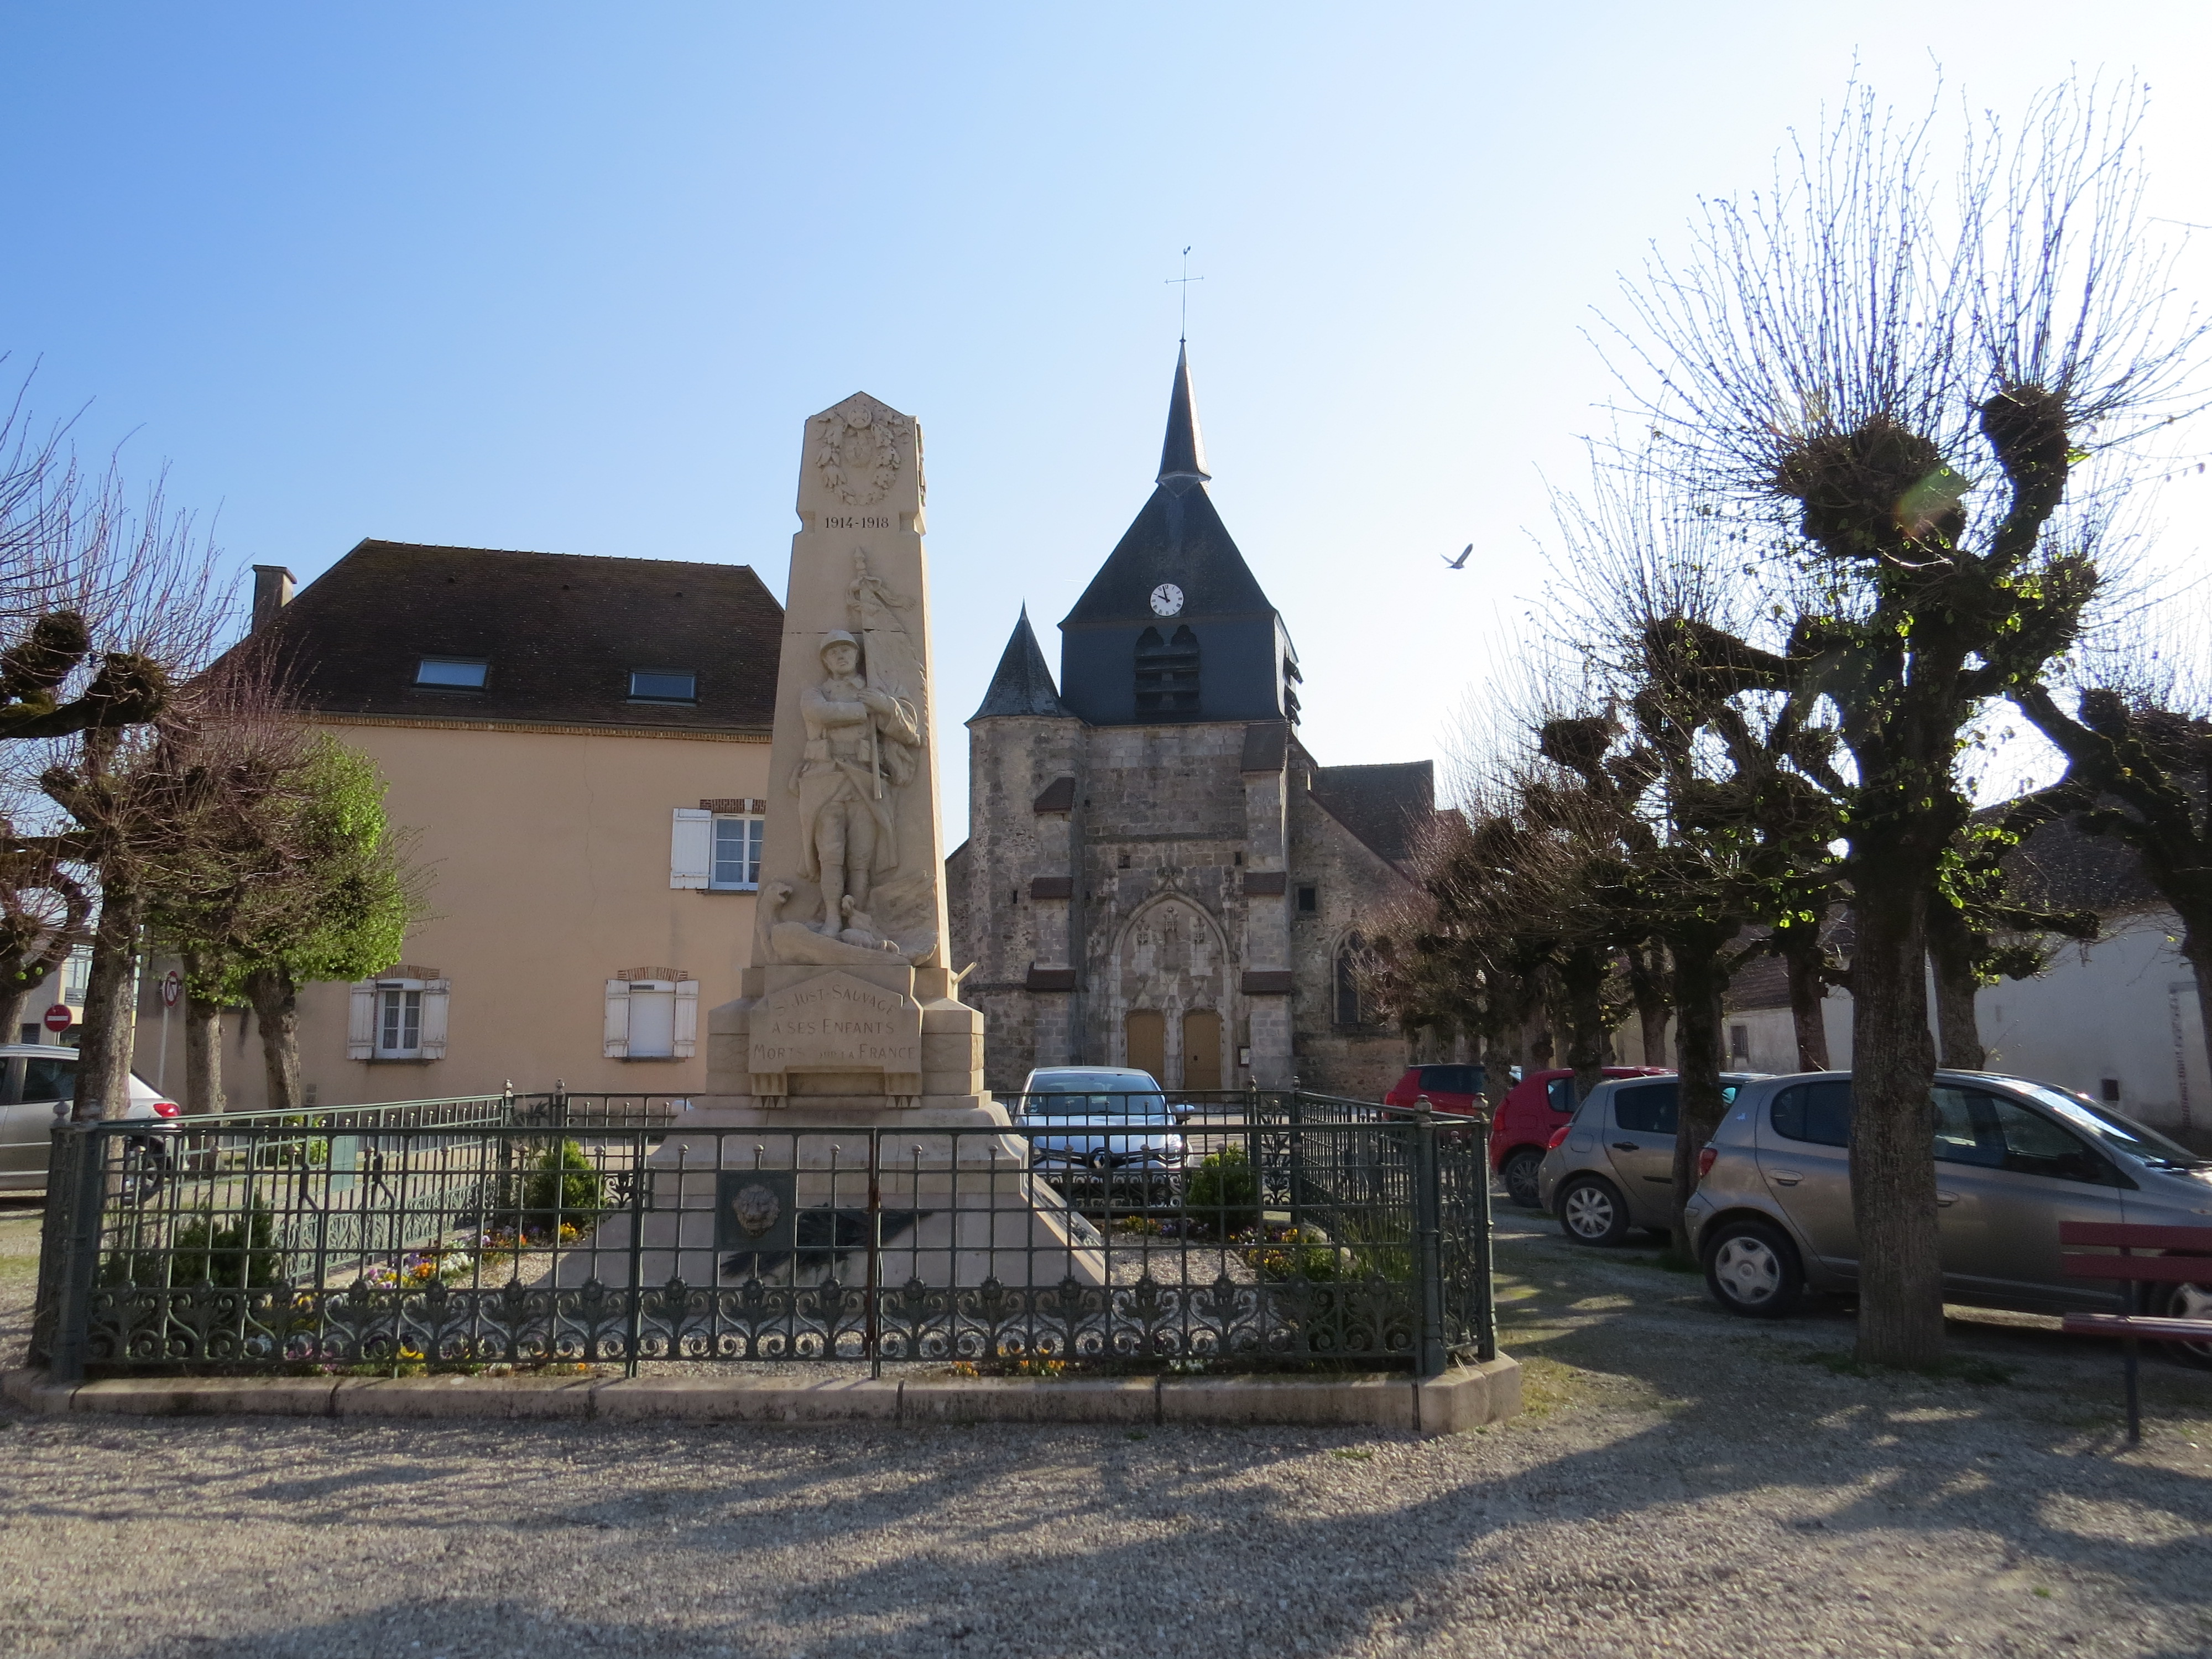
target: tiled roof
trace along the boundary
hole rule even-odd
[[[270,631],[305,705],[319,712],[415,719],[622,726],[682,731],[765,732],[773,721],[782,608],[750,567],[403,544],[367,539],[279,611]],[[483,690],[431,690],[414,684],[424,656],[482,660],[489,665]],[[632,670],[688,671],[696,676],[696,703],[635,702],[629,696]]]
[[[1434,811],[1433,764],[1429,761],[1410,763],[1313,768],[1311,792],[1316,801],[1374,851],[1395,866],[1409,858],[1413,835]]]

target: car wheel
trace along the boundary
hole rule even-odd
[[[168,1172],[167,1153],[159,1144],[145,1139],[134,1138],[126,1142],[124,1151],[121,1185],[123,1196],[129,1202],[142,1206],[152,1200],[161,1189]]]
[[[1568,1182],[1558,1196],[1558,1212],[1562,1228],[1570,1239],[1586,1245],[1613,1247],[1624,1242],[1631,1228],[1626,1203],[1620,1193],[1603,1179],[1585,1176]]]
[[[1504,1164],[1501,1173],[1510,1200],[1520,1206],[1531,1209],[1540,1209],[1538,1180],[1542,1155],[1534,1149],[1523,1147],[1511,1154]]]
[[[1705,1273],[1710,1292],[1727,1310],[1747,1317],[1778,1319],[1787,1315],[1802,1289],[1803,1275],[1795,1247],[1771,1224],[1748,1219],[1725,1223],[1705,1243]]]
[[[2153,1295],[2154,1310],[2159,1316],[2212,1320],[2212,1283],[2200,1284],[2189,1283],[2162,1286]],[[2198,1341],[2175,1341],[2167,1345],[2174,1357],[2199,1366],[2212,1368],[2212,1340]]]

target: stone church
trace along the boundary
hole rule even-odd
[[[969,729],[971,837],[946,860],[954,963],[975,963],[961,996],[986,1013],[986,1085],[1012,1092],[1032,1066],[1083,1064],[1139,1066],[1172,1089],[1288,1085],[1373,1098],[1397,1079],[1409,1046],[1365,1006],[1356,971],[1367,917],[1407,887],[1408,843],[1434,808],[1431,762],[1322,767],[1298,740],[1301,676],[1290,634],[1212,505],[1185,353],[1178,352],[1160,470],[1150,497],[1060,626],[1062,672],[1056,686],[1024,611]]]

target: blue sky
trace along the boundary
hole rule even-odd
[[[1972,102],[2008,110],[2075,66],[2147,75],[2154,214],[2212,224],[2212,26],[2202,4],[1552,5],[984,7],[490,4],[76,6],[0,3],[0,133],[13,214],[0,279],[0,343],[57,413],[92,400],[80,432],[146,474],[169,462],[172,499],[213,514],[228,557],[315,574],[362,537],[751,563],[781,592],[803,417],[861,387],[921,417],[927,435],[941,722],[972,709],[1024,598],[1056,666],[1056,623],[1143,501],[1154,468],[1176,337],[1178,250],[1193,244],[1190,331],[1199,402],[1223,514],[1297,640],[1307,674],[1305,738],[1325,763],[1431,755],[1451,709],[1540,586],[1545,475],[1570,480],[1610,381],[1583,333],[1653,240],[1674,243],[1697,197],[1757,185],[1792,125],[1814,125],[1853,71],[1916,107],[1943,72]],[[2212,528],[2206,483],[2176,483],[2163,506],[2162,559],[2185,564]],[[964,744],[945,731],[947,827],[965,833]],[[1473,539],[1477,556],[1453,576],[1437,560]]]

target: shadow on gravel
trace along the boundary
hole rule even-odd
[[[1846,1604],[1832,1545],[1867,1545],[1898,1573],[2026,1571],[2057,1562],[2118,1602],[2189,1628],[2212,1609],[2204,1554],[2212,1480],[2137,1457],[2113,1458],[2117,1358],[2037,1328],[1957,1321],[1960,1347],[2018,1370],[2012,1386],[1836,1372],[1850,1322],[1832,1306],[1776,1329],[1750,1327],[1710,1307],[1697,1280],[1620,1257],[1565,1256],[1534,1233],[1504,1229],[1500,1270],[1535,1297],[1510,1304],[1508,1351],[1638,1392],[1618,1428],[1577,1429],[1574,1378],[1533,1419],[1482,1437],[1418,1446],[1339,1431],[981,1429],[759,1431],[438,1424],[324,1432],[293,1424],[282,1444],[374,1462],[322,1474],[247,1467],[238,1425],[102,1424],[103,1445],[163,1440],[188,1486],[170,1514],[151,1493],[134,1506],[142,1519],[313,1524],[325,1559],[344,1560],[351,1528],[403,1534],[414,1566],[380,1565],[393,1598],[358,1616],[319,1616],[264,1636],[169,1637],[129,1650],[144,1658],[210,1651],[252,1659],[648,1651],[659,1656],[785,1656],[1332,1653],[1385,1638],[1418,1646],[1472,1622],[1514,1630],[1537,1607],[1603,1613],[1629,1601],[1682,1633],[1746,1583],[1772,1596],[1780,1563],[1802,1571],[1784,1615]],[[1778,1546],[1747,1578],[1729,1549],[1701,1535],[1704,1506],[1739,1497],[1729,1525],[1770,1528]],[[2206,1380],[2166,1366],[2155,1383],[2167,1434],[2204,1415]],[[2025,1602],[2049,1643],[2097,1628],[2087,1603]],[[122,1519],[112,1489],[94,1504],[28,1504],[18,1513],[54,1520]],[[259,1565],[210,1568],[201,1597],[261,1583]],[[1317,1470],[1362,1482],[1350,1495],[1317,1491]]]

